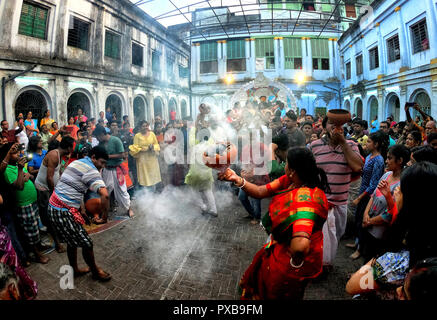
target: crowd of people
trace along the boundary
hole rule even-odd
[[[423,112],[418,105],[405,105],[406,121],[396,123],[391,116],[379,123],[376,117],[370,124],[354,115],[351,121],[340,128],[326,115],[309,115],[304,108],[297,114],[280,100],[272,103],[261,97],[242,106],[238,102],[224,114],[222,121],[207,104],[201,104],[195,121],[189,117],[178,120],[175,109],[171,111],[168,124],[158,114],[150,123],[142,119],[132,128],[128,115],[119,120],[110,108],[99,113],[99,119],[88,118],[79,106],[76,115],[68,117],[67,125],[59,127],[47,110],[39,121],[29,112],[25,118],[20,113],[12,130],[6,120],[1,121],[0,172],[1,180],[0,271],[0,298],[36,298],[37,286],[24,270],[33,261],[44,264],[49,262],[47,255],[51,248],[43,244],[41,234],[46,234],[51,238],[58,253],[66,252],[76,277],[90,272],[95,280],[108,281],[112,276],[97,266],[94,256],[93,242],[84,228],[85,224],[106,224],[110,210],[134,218],[133,204],[137,189],[159,194],[166,186],[189,187],[199,193],[197,203],[203,215],[218,216],[214,189],[232,190],[247,212],[248,223],[254,226],[263,226],[270,238],[256,255],[240,282],[242,299],[302,299],[308,282],[322,277],[332,271],[340,239],[347,237],[354,240],[346,246],[355,249],[350,259],[365,258],[368,263],[350,278],[345,290],[352,295],[393,294],[397,286],[402,287],[399,297],[409,299],[436,297],[436,288],[430,286],[436,278],[437,245],[431,230],[434,220],[431,198],[432,187],[437,181],[437,132],[435,120]],[[237,137],[238,158],[227,170],[215,171],[197,158],[225,141],[228,135],[231,130]],[[362,287],[363,268],[369,268],[374,286]],[[80,269],[77,262],[77,248],[82,248],[82,254],[88,268]],[[268,213],[262,216],[261,203],[263,198],[271,198]],[[268,159],[268,171],[259,170],[261,156]],[[249,128],[250,143],[246,145],[240,133]],[[271,132],[273,142],[267,144],[259,138]],[[412,107],[422,116],[413,120],[410,114]],[[259,156],[251,151],[254,147],[260,150]]]

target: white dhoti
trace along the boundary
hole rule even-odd
[[[196,201],[199,207],[204,211],[208,211],[213,213],[217,213],[217,211],[215,199],[212,189],[209,189],[205,190],[199,191],[200,194]]]
[[[102,171],[102,177],[107,189],[109,194],[114,190],[114,196],[118,204],[123,210],[127,212],[130,207],[130,198],[129,194],[127,190],[126,181],[121,185],[120,184],[117,177],[117,170],[109,170],[105,168]]]
[[[323,265],[332,265],[335,258],[338,246],[338,243],[345,232],[347,219],[347,204],[343,205],[335,206],[328,211],[328,216],[326,222],[322,228],[323,236]]]

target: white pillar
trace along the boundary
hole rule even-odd
[[[379,89],[378,90],[377,96],[378,102],[378,120],[379,122],[384,121],[386,120],[385,113],[385,108],[384,104],[385,100],[384,95],[384,88],[382,87]]]
[[[126,100],[127,106],[127,114],[129,117],[129,121],[131,124],[134,123],[134,115],[133,108],[134,92],[134,88],[132,87],[128,87],[127,90],[127,102]]]
[[[381,28],[379,24],[377,24],[376,29],[377,27],[378,47],[378,52],[379,58],[378,56],[379,62],[379,70],[380,70],[379,74],[386,74],[386,58],[385,60],[386,55],[385,53],[386,47],[384,44],[383,36],[382,36],[381,32]]]
[[[224,66],[224,62],[223,45],[223,41],[225,40],[220,40],[216,42],[217,48],[217,53],[218,71],[218,79],[222,79],[225,77]]]
[[[437,59],[437,48],[435,44],[435,41],[430,40],[432,39],[436,39],[437,35],[437,10],[435,2],[435,0],[425,0],[427,16],[428,36],[428,38],[430,45],[431,60],[436,59]]]
[[[154,119],[154,98],[153,93],[151,93],[149,92],[146,97],[148,105],[148,107],[147,118],[146,118],[150,125]],[[152,129],[154,129],[153,127]]]
[[[409,98],[408,97],[408,93],[407,86],[405,85],[401,86],[400,87],[400,94],[399,98],[400,102],[400,121],[406,121],[406,115],[404,107]]]
[[[256,56],[255,39],[251,39],[249,43],[250,45],[250,57],[251,63],[250,76],[251,78],[255,78],[256,76]]]
[[[329,73],[331,78],[335,77],[335,65],[336,67],[335,61],[335,57],[334,53],[335,47],[334,49],[335,43],[336,42],[332,40],[334,39],[329,39],[329,43],[328,41],[329,47]]]
[[[313,70],[312,55],[311,40],[310,38],[306,38],[305,43],[307,50],[307,71],[308,69],[307,75],[311,77],[313,77]]]
[[[193,43],[191,49],[191,82],[195,82],[199,81],[200,75],[200,43]]]
[[[437,119],[437,79],[434,79],[431,83],[431,98],[430,96],[431,102],[431,116],[435,119]],[[436,59],[434,64],[437,64],[437,60]]]
[[[396,13],[398,21],[399,32],[398,33],[400,49],[401,63],[401,67],[410,67],[410,56],[408,53],[408,49],[406,36],[407,32],[406,26],[403,20],[402,12],[401,7],[398,7],[394,10],[398,13]]]
[[[222,53],[222,59],[221,66],[222,64],[222,69],[223,79],[226,75],[227,73],[227,45],[226,40],[223,40],[221,44],[222,50],[221,55]]]
[[[276,41],[277,41],[278,55],[278,69],[277,67],[279,77],[283,78],[285,73],[285,61],[284,50],[283,37],[278,37]]]
[[[251,48],[250,47],[250,43],[251,43],[249,38],[246,38],[245,41],[245,49],[246,73],[246,77],[250,77],[251,67],[251,61],[252,63],[250,52]]]
[[[301,43],[302,41],[302,64],[303,72],[308,76],[312,75],[311,74],[311,73],[308,66],[308,52],[307,47],[306,38],[302,38]]]

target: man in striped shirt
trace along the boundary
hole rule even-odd
[[[325,266],[332,266],[338,246],[338,242],[345,232],[347,219],[347,208],[348,192],[352,173],[361,171],[364,163],[358,148],[357,143],[351,140],[346,140],[344,136],[343,130],[337,131],[335,125],[325,116],[322,125],[326,133],[322,138],[311,143],[310,148],[316,160],[318,167],[323,169],[327,175],[330,191],[326,193],[331,208],[328,214],[328,218],[323,228],[324,243],[323,254],[323,262]]]
[[[108,159],[108,155],[104,147],[97,146],[92,149],[87,157],[72,162],[65,170],[55,188],[50,199],[49,204],[48,212],[50,220],[59,237],[61,242],[67,242],[67,253],[70,265],[73,269],[75,276],[79,276],[91,271],[94,280],[107,281],[111,279],[111,276],[96,265],[93,248],[93,242],[84,228],[83,229],[84,219],[79,211],[85,193],[89,190],[100,195],[102,215],[106,219],[109,207],[109,195],[100,173],[100,170],[104,168]],[[79,269],[77,262],[77,248],[82,247],[82,255],[89,268]]]

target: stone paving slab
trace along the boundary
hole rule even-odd
[[[102,233],[90,235],[94,242],[96,262],[113,276],[112,280],[106,283],[96,282],[88,275],[75,279],[75,288],[71,290],[61,290],[59,283],[62,275],[59,271],[61,266],[68,264],[67,254],[49,253],[50,261],[47,265],[33,264],[28,268],[30,275],[37,281],[39,288],[38,299],[42,300],[63,299],[105,300],[154,299],[189,299],[193,300],[220,299],[233,300],[239,298],[237,289],[239,280],[255,254],[265,242],[267,237],[261,227],[251,225],[248,220],[243,218],[246,214],[239,202],[235,200],[232,204],[219,210],[219,217],[204,216],[196,209],[180,212],[177,220],[171,218],[155,219],[147,210],[137,211],[136,217]],[[352,252],[344,246],[344,240],[339,248],[334,271],[325,279],[309,285],[305,294],[305,299],[314,300],[329,300],[350,299],[344,290],[348,276],[358,269],[363,261],[351,261],[348,257]],[[262,200],[263,213],[267,211],[269,200]],[[85,266],[80,253],[78,253],[79,264]]]

